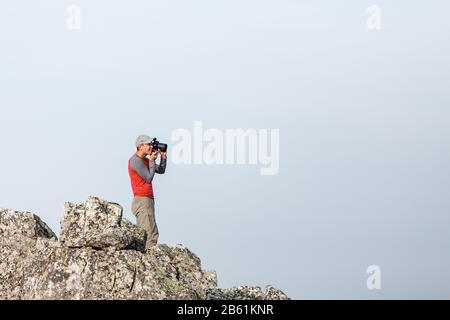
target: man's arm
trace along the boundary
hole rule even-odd
[[[149,163],[150,168],[153,165],[155,168],[155,172],[159,174],[164,174],[165,172],[166,166],[166,162],[167,164],[166,158],[163,158],[161,157],[159,165],[155,163],[155,161],[150,160]]]
[[[139,174],[147,183],[151,183],[153,179],[154,175],[156,171],[155,165],[153,160],[153,167],[151,159],[149,162],[149,167],[146,166],[144,160],[143,160],[138,157],[133,157],[130,161],[131,168]]]

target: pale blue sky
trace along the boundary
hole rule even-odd
[[[170,144],[171,133],[178,128],[192,129],[194,120],[200,120],[206,128],[233,128],[280,129],[280,174],[261,177],[258,165],[232,166],[176,165],[169,162],[166,175],[155,178],[156,216],[160,232],[160,242],[170,244],[182,243],[200,256],[204,268],[217,270],[220,287],[273,284],[295,299],[338,298],[450,298],[450,150],[450,42],[449,1],[300,1],[136,1],[17,1],[0,4],[0,149],[0,207],[31,211],[42,217],[57,234],[63,202],[84,202],[90,194],[124,205],[126,217],[135,222],[130,209],[132,198],[127,170],[127,160],[133,154],[136,135],[146,133]],[[373,264],[382,267],[382,291],[371,291],[366,288],[366,267]],[[382,28],[379,32],[366,29],[366,8],[375,3],[382,9]],[[73,3],[81,7],[81,30],[67,31],[65,8]]]

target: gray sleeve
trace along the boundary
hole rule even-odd
[[[165,173],[166,165],[167,162],[166,159],[160,158],[160,164],[158,165],[153,162],[153,163],[155,166],[155,172],[159,174],[163,174]],[[152,161],[150,161],[150,166],[152,165]]]

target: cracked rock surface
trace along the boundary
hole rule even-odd
[[[268,285],[263,293],[260,287],[241,286],[225,289],[217,288],[217,276],[215,270],[202,270],[200,258],[183,245],[170,246],[163,244],[159,244],[144,252],[146,236],[144,231],[122,217],[122,207],[118,204],[90,196],[84,204],[65,203],[61,221],[61,239],[59,240],[50,228],[37,216],[29,212],[20,212],[7,209],[0,209],[0,299],[216,299],[220,300],[235,299],[289,299],[283,292]]]

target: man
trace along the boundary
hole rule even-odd
[[[152,182],[155,173],[164,174],[166,167],[167,152],[161,152],[158,150],[153,150],[152,142],[152,138],[146,135],[140,135],[136,140],[136,153],[129,159],[128,168],[132,188],[134,196],[132,204],[132,212],[136,217],[138,226],[144,229],[147,233],[146,249],[157,244],[159,234],[155,219],[154,198]],[[159,165],[155,163],[159,153],[161,157]]]

